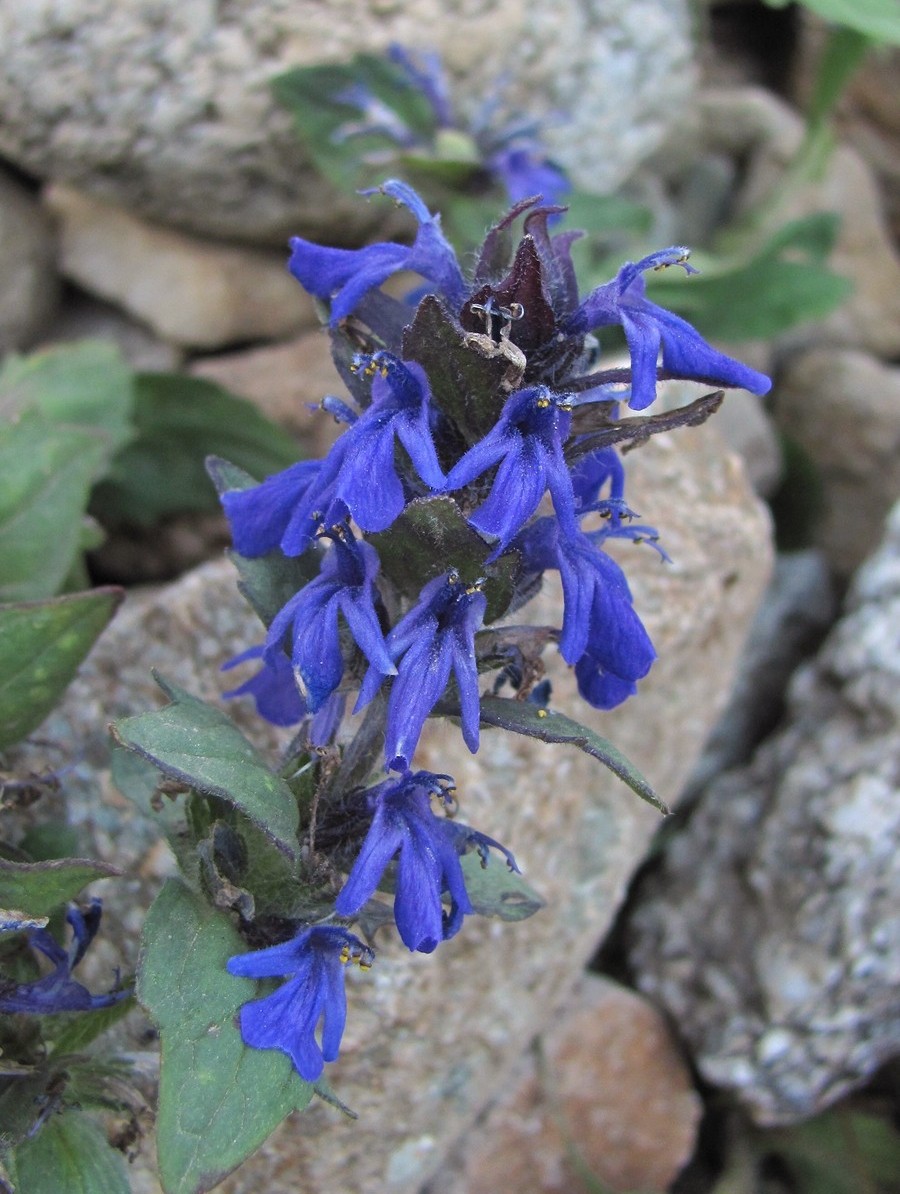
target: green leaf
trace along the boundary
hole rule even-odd
[[[508,552],[492,565],[484,564],[492,549],[469,524],[452,497],[441,496],[413,500],[388,530],[369,536],[378,553],[383,572],[404,593],[415,597],[426,582],[452,568],[457,570],[463,580],[470,583],[486,575],[483,591],[487,599],[485,621],[489,623],[502,616],[509,606],[520,561],[516,552]]]
[[[288,785],[270,770],[263,758],[224,713],[157,676],[157,681],[172,702],[164,708],[121,720],[111,728],[116,741],[156,765],[164,774],[206,794],[220,798],[241,811],[287,854],[293,857],[297,848],[298,811],[295,799]]]
[[[435,117],[425,96],[411,86],[402,71],[382,57],[360,53],[348,64],[330,64],[296,68],[275,77],[271,84],[277,100],[293,114],[296,130],[303,140],[318,171],[340,190],[349,193],[370,182],[377,183],[392,175],[387,163],[400,152],[397,141],[381,132],[370,132],[348,135],[363,119],[359,108],[338,98],[352,87],[362,87],[378,99],[427,144],[434,133]]]
[[[827,21],[848,27],[873,39],[896,45],[900,43],[900,12],[895,0],[803,0],[805,6]],[[791,0],[764,0],[773,8],[785,7]]]
[[[493,726],[548,742],[573,745],[599,760],[628,785],[638,796],[666,814],[670,811],[656,794],[646,780],[630,761],[610,743],[590,729],[559,713],[543,709],[528,702],[484,695],[481,699],[481,725]]]
[[[244,1047],[234,1018],[241,1004],[255,995],[256,983],[228,975],[224,967],[229,957],[244,952],[243,943],[225,915],[212,909],[178,881],[168,880],[145,921],[137,996],[160,1029],[162,1053],[157,1132],[160,1175],[166,1194],[197,1194],[211,1189],[258,1147],[285,1116],[308,1105],[313,1088],[298,1077],[286,1055],[277,1050],[257,1050]]]
[[[85,859],[70,858],[33,863],[21,863],[0,859],[0,907],[20,910],[33,917],[46,916],[75,897],[86,885],[96,880],[120,875],[121,871],[107,863]]]
[[[316,544],[299,556],[288,557],[277,551],[255,558],[249,558],[231,550],[228,554],[239,574],[238,589],[259,616],[264,625],[268,627],[275,616],[293,596],[320,573],[321,552]]]
[[[0,427],[0,601],[28,600],[51,596],[62,585],[74,562],[82,532],[82,518],[92,484],[101,473],[107,452],[103,436],[96,431],[53,423],[33,408]]]
[[[68,1110],[61,1114],[51,1115],[34,1137],[26,1140],[16,1148],[17,1194],[105,1194],[131,1194],[126,1163],[122,1155],[108,1144],[105,1134],[93,1120],[79,1111]]]
[[[707,337],[729,341],[772,337],[799,323],[825,317],[853,291],[852,282],[821,265],[835,238],[839,217],[821,213],[790,222],[749,260],[710,261],[700,275],[686,279],[656,275],[647,279],[647,293],[653,300],[688,319]]]
[[[28,356],[7,356],[0,373],[0,415],[7,419],[30,408],[37,408],[51,422],[77,425],[103,432],[109,451],[119,448],[130,438],[133,397],[132,373],[117,347],[105,341],[86,341],[57,345]]]
[[[486,916],[496,916],[505,921],[520,921],[528,918],[545,906],[545,902],[526,882],[521,875],[509,870],[505,863],[493,858],[483,867],[479,853],[472,852],[465,855],[461,861],[467,891],[475,913]]]
[[[87,1012],[72,1014],[63,1014],[48,1018],[55,1022],[59,1022],[59,1030],[44,1034],[50,1037],[50,1054],[54,1062],[65,1055],[83,1053],[87,1046],[130,1013],[135,1007],[134,996],[129,996],[109,1006],[95,1009]]]
[[[115,457],[108,477],[96,490],[90,510],[107,527],[128,523],[148,527],[171,513],[190,511],[215,511],[219,505],[206,475],[205,462],[208,455],[223,456],[254,476],[263,477],[277,472],[297,461],[300,452],[290,436],[264,417],[250,401],[231,394],[210,381],[179,374],[138,374],[135,380],[135,440]]]
[[[17,742],[43,721],[72,679],[77,669],[120,604],[123,594],[120,589],[104,588],[45,601],[0,606],[0,750]]]

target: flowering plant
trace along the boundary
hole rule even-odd
[[[251,696],[263,718],[298,729],[280,769],[274,773],[225,715],[162,680],[170,705],[117,723],[115,738],[187,793],[187,822],[172,837],[188,882],[169,881],[148,915],[136,993],[162,1031],[159,1129],[162,1182],[173,1190],[229,1172],[293,1109],[304,1106],[314,1092],[335,1101],[321,1075],[338,1056],[347,1010],[344,982],[348,964],[373,965],[372,935],[391,919],[408,950],[428,954],[459,932],[472,913],[525,916],[541,907],[506,846],[457,820],[454,779],[416,766],[416,746],[430,716],[457,721],[467,749],[477,752],[483,725],[580,747],[614,770],[641,797],[664,807],[637,771],[599,735],[552,709],[541,654],[553,645],[575,672],[581,697],[596,708],[610,709],[633,695],[656,657],[620,566],[605,550],[609,539],[657,540],[627,506],[622,451],[661,430],[706,419],[722,399],[720,388],[679,411],[621,417],[623,405],[644,412],[665,377],[766,392],[769,379],[712,348],[690,325],[646,298],[643,274],[676,265],[692,273],[685,248],[666,249],[632,264],[581,299],[568,251],[575,234],[550,232],[558,208],[527,197],[489,230],[471,271],[464,272],[433,213],[407,184],[392,179],[378,189],[411,212],[417,226],[410,243],[337,250],[294,238],[290,271],[323,305],[336,365],[352,400],[328,396],[321,406],[346,427],[323,460],[303,460],[259,482],[221,458],[208,463],[232,529],[241,588],[264,622],[262,638],[225,666],[254,661],[257,670],[230,694]],[[559,628],[516,622],[548,569],[560,572],[565,606]],[[623,330],[631,363],[599,369],[596,330],[615,324]],[[390,297],[380,287],[400,271],[417,273],[422,284],[405,298]],[[188,1146],[175,1105],[189,1089],[195,1121]],[[473,866],[492,878],[472,899]]]

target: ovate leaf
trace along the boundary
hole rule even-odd
[[[87,340],[75,343],[56,345],[28,356],[9,355],[0,371],[0,419],[6,420],[30,408],[37,408],[51,422],[77,425],[103,432],[109,451],[120,448],[131,435],[131,415],[133,400],[132,372],[116,346],[108,342]]]
[[[269,769],[264,759],[224,713],[157,676],[157,681],[172,702],[164,708],[121,720],[113,725],[113,734],[118,743],[153,763],[166,775],[206,794],[218,797],[242,812],[287,854],[293,856],[297,848],[296,834],[299,817],[296,801],[288,785]]]
[[[214,511],[219,506],[206,474],[205,461],[210,454],[224,457],[256,477],[266,477],[296,462],[300,454],[292,438],[264,417],[250,401],[234,395],[210,381],[180,374],[148,373],[135,377],[135,440],[114,458],[109,475],[94,495],[90,511],[107,526],[128,523],[148,527],[166,515],[188,511]]]
[[[492,858],[484,866],[477,851],[465,855],[461,861],[467,891],[475,913],[487,916],[495,916],[506,921],[520,921],[532,916],[545,905],[545,901],[529,886],[521,875],[509,870],[505,863]]]
[[[0,750],[18,741],[43,721],[72,679],[78,667],[118,607],[123,595],[121,589],[106,588],[44,601],[0,606]]]
[[[44,917],[72,899],[88,884],[98,879],[121,875],[118,869],[107,863],[85,859],[71,858],[32,863],[23,863],[0,859],[0,907],[20,910],[33,917]]]
[[[82,519],[91,487],[101,472],[106,455],[106,442],[101,434],[88,429],[52,423],[36,409],[29,409],[0,428],[0,601],[19,601],[51,596],[59,589],[72,567],[81,539]]]
[[[199,1194],[214,1187],[260,1145],[284,1117],[308,1104],[314,1089],[298,1077],[285,1053],[245,1048],[234,1018],[241,1004],[256,994],[256,983],[228,975],[225,966],[229,957],[244,952],[244,945],[226,915],[211,908],[177,880],[169,880],[155,902],[145,921],[137,996],[160,1029],[162,1053],[157,1134],[160,1175],[166,1194]]]
[[[105,1134],[94,1121],[80,1111],[67,1110],[62,1114],[50,1115],[35,1136],[24,1141],[16,1150],[17,1190],[23,1194],[131,1194],[125,1158],[108,1144]]]
[[[546,710],[528,702],[488,696],[481,699],[481,724],[505,729],[547,742],[574,745],[600,761],[618,776],[640,797],[665,814],[669,811],[646,780],[628,759],[610,743],[592,730],[559,713]]]

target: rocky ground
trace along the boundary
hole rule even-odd
[[[632,492],[676,563],[666,571],[647,555],[634,572],[635,597],[661,655],[645,696],[601,725],[680,810],[654,846],[655,815],[576,760],[486,749],[457,779],[489,810],[491,790],[517,784],[512,823],[487,828],[531,842],[521,853],[548,903],[528,938],[490,924],[421,978],[401,969],[356,1016],[340,1074],[342,1095],[365,1116],[354,1133],[326,1106],[285,1127],[224,1190],[394,1190],[417,1194],[583,1191],[712,1191],[734,1123],[791,1126],[880,1081],[900,1049],[900,817],[898,813],[900,690],[900,303],[898,122],[888,103],[896,50],[858,75],[837,112],[841,143],[821,176],[790,196],[783,218],[829,209],[842,217],[832,265],[855,283],[852,295],[827,319],[727,349],[775,375],[769,401],[731,394],[715,427],[667,433],[633,457]],[[365,235],[354,206],[327,203],[260,80],[309,52],[302,21],[321,5],[260,3],[216,22],[212,5],[185,4],[177,40],[166,48],[132,5],[108,22],[92,0],[80,0],[56,29],[0,13],[0,44],[16,47],[19,75],[0,84],[0,352],[90,336],[114,340],[137,369],[181,369],[242,393],[318,455],[334,430],[305,405],[341,389],[311,304],[285,273],[279,243],[287,230],[334,239]],[[545,5],[415,5],[415,11],[353,0],[323,34],[332,53],[356,47],[361,27],[378,47],[427,21],[465,93],[489,76],[517,28],[526,50],[518,81],[546,112],[580,98],[578,126],[556,152],[600,191],[625,178],[678,226],[704,221],[710,194],[689,185],[692,174],[724,179],[719,193],[738,216],[782,173],[803,137],[802,104],[822,32],[816,22],[740,4],[715,7],[695,54],[686,6],[661,3],[550,6],[568,35],[538,72]],[[129,912],[114,939],[121,963],[131,963],[143,910],[170,861],[110,780],[105,722],[153,702],[150,665],[204,696],[218,697],[217,668],[251,633],[221,554],[226,535],[218,516],[171,519],[151,536],[117,532],[92,558],[98,578],[167,584],[133,592],[58,710],[17,761],[39,771],[52,749],[79,747],[71,809],[105,858],[127,865]],[[110,83],[107,96],[65,73],[72,39]],[[815,518],[800,518],[797,452],[818,478]],[[742,1193],[805,1194],[785,1176],[782,1185],[731,1186]],[[136,1162],[135,1190],[155,1190],[149,1167]],[[550,818],[546,789],[565,791]],[[560,673],[557,705],[573,700]],[[780,551],[772,568],[771,510]],[[598,967],[583,969],[606,939]]]

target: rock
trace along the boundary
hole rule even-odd
[[[779,202],[767,205],[765,229],[768,236],[792,219],[818,212],[835,212],[842,218],[836,244],[828,260],[829,268],[853,280],[854,292],[827,318],[795,327],[778,339],[779,348],[785,351],[818,344],[864,348],[887,359],[900,355],[900,261],[885,221],[878,186],[870,168],[854,148],[840,144],[830,156],[822,177],[785,191]],[[799,114],[769,92],[750,87],[732,90],[709,89],[700,95],[700,142],[708,152],[727,152],[747,161],[746,180],[739,199],[739,210],[746,211],[765,200],[779,183],[802,141],[804,125]]]
[[[349,398],[348,391],[331,361],[329,337],[323,329],[304,333],[290,342],[199,359],[192,363],[188,371],[192,374],[217,383],[255,403],[262,413],[307,444],[310,457],[324,455],[339,430],[333,419],[324,417],[316,406],[326,394]]]
[[[183,362],[183,353],[173,345],[163,341],[144,325],[131,319],[114,306],[72,289],[53,323],[50,335],[42,338],[41,344],[90,339],[111,340],[120,350],[132,369],[139,371],[177,371]]]
[[[547,906],[520,926],[470,918],[464,931],[428,958],[407,952],[390,929],[379,934],[377,964],[369,976],[355,974],[348,983],[350,1011],[341,1059],[328,1074],[335,1091],[361,1115],[352,1128],[323,1102],[285,1124],[253,1159],[221,1187],[224,1194],[264,1190],[278,1194],[299,1189],[410,1192],[432,1177],[453,1143],[467,1130],[531,1038],[551,1021],[601,938],[659,821],[659,815],[582,752],[487,730],[478,756],[466,753],[456,726],[432,721],[423,737],[418,764],[455,773],[465,820],[508,844]],[[556,655],[547,659],[555,706],[596,727],[637,763],[666,798],[676,796],[727,693],[737,652],[770,567],[769,523],[737,463],[710,426],[662,435],[628,458],[633,500],[644,516],[658,524],[676,564],[665,567],[651,549],[620,543],[638,607],[661,655],[638,698],[608,715],[596,714],[577,699],[572,675]],[[48,757],[85,759],[74,777],[87,786],[81,798],[67,792],[77,819],[101,837],[101,856],[116,855],[129,874],[106,898],[110,920],[121,907],[135,920],[153,882],[138,875],[155,842],[152,829],[123,826],[122,799],[112,791],[106,766],[106,721],[157,704],[150,667],[205,697],[219,691],[218,664],[262,635],[236,593],[230,564],[216,561],[164,589],[129,599],[57,710],[18,757],[19,765],[39,769]],[[535,623],[560,621],[560,587],[550,582],[528,613]],[[256,739],[270,750],[277,738],[257,726]],[[247,709],[236,709],[244,727],[253,723]]]
[[[343,0],[338,8],[311,0],[251,0],[234,6],[191,0],[170,9],[133,0],[112,7],[104,0],[71,0],[62,7],[3,5],[0,22],[5,68],[0,81],[0,153],[38,178],[63,181],[148,218],[207,236],[280,245],[290,232],[345,243],[383,215],[351,197],[340,199],[314,174],[288,114],[275,103],[268,84],[275,75],[294,66],[347,60],[360,51],[383,51],[392,41],[441,51],[453,78],[455,96],[471,115],[507,79],[504,95],[514,109],[545,123],[552,152],[583,182],[611,191],[663,140],[685,111],[693,80],[691,24],[686,0],[592,0],[588,3],[493,0],[477,4],[424,0],[401,4],[379,0]]]
[[[728,391],[716,419],[716,426],[730,448],[740,456],[756,492],[763,497],[770,497],[777,488],[783,473],[782,451],[774,428],[760,399],[746,390]],[[739,359],[746,361],[748,355],[738,352]]]
[[[683,833],[674,838],[659,868],[641,885],[626,930],[628,958],[640,989],[664,1006],[676,1023],[704,1079],[735,1094],[760,1124],[786,1124],[813,1116],[867,1080],[900,1046],[900,807],[895,796],[900,778],[900,508],[894,507],[884,544],[856,575],[845,612],[814,663],[801,668],[790,689],[786,727],[761,747],[748,767],[725,775],[711,787]]]
[[[775,728],[784,711],[784,698],[789,679],[801,662],[819,645],[836,618],[837,600],[828,566],[821,553],[811,550],[779,554],[771,581],[755,617],[741,657],[737,677],[726,709],[707,743],[683,795],[683,802],[690,804],[710,781],[723,771],[746,762],[756,745]]]
[[[782,431],[793,438],[809,456],[821,474],[823,507],[815,535],[836,574],[846,579],[879,542],[885,517],[900,493],[900,367],[884,365],[863,352],[821,348],[793,358],[779,375],[774,406],[776,422]]]
[[[491,1194],[512,1189],[522,1194],[590,1194],[599,1181],[619,1190],[667,1190],[693,1152],[702,1105],[665,1021],[651,1004],[627,989],[591,974],[584,976],[557,1019],[522,1062],[501,1101],[489,1109],[422,1194]]]
[[[56,248],[52,226],[29,191],[5,171],[0,170],[0,276],[4,280],[0,298],[0,356],[10,351],[31,347],[50,323],[59,298],[59,280],[55,262]]]
[[[111,301],[151,327],[162,339],[185,347],[214,349],[246,340],[283,338],[316,321],[312,300],[286,271],[284,255],[205,241],[146,222],[117,207],[59,184],[45,191],[45,204],[58,221],[62,272],[94,296]]]

